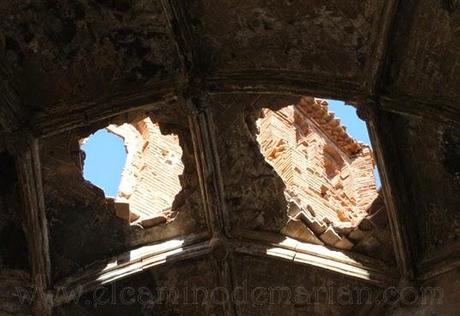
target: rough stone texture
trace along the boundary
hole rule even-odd
[[[391,116],[391,128],[399,130],[399,137],[394,140],[400,149],[401,161],[404,167],[405,184],[409,189],[411,202],[415,206],[409,210],[413,220],[418,226],[419,235],[425,238],[417,238],[418,248],[418,257],[427,259],[443,249],[452,246],[458,245],[460,234],[460,201],[458,193],[460,189],[460,169],[458,163],[460,159],[460,128],[445,124],[414,118],[409,119]],[[421,160],[413,160],[413,156],[422,156],[427,158]],[[423,199],[418,198],[422,195]]]
[[[184,315],[222,315],[221,307],[211,304],[212,296],[219,300],[219,296],[212,294],[212,290],[218,288],[218,274],[214,267],[209,265],[207,260],[199,259],[186,261],[179,264],[174,264],[167,268],[161,268],[155,271],[148,271],[133,277],[100,288],[83,296],[76,302],[65,305],[56,309],[56,315],[136,315],[163,315],[167,316]]]
[[[383,196],[380,194],[365,211],[366,215],[354,224],[348,223],[331,223],[327,217],[320,221],[308,210],[304,209],[288,196],[289,213],[291,217],[294,216],[281,231],[284,235],[303,241],[318,244],[322,241],[328,246],[344,250],[350,250],[364,254],[393,264],[395,259],[394,257],[393,246],[387,215],[383,202]],[[297,226],[292,228],[290,224],[292,220],[301,221],[306,225],[302,235]],[[314,236],[308,236],[311,232]]]
[[[13,69],[11,75],[14,87],[19,87],[24,104],[32,110],[57,110],[55,104],[59,103],[65,107],[64,100],[83,102],[117,93],[130,87],[138,87],[146,84],[153,80],[159,80],[176,76],[178,62],[174,44],[170,36],[160,1],[85,1],[40,1],[10,1],[2,3],[0,8],[2,15],[0,26],[2,30],[0,37],[0,55],[5,63]]]
[[[281,69],[311,76],[339,75],[344,80],[360,80],[372,44],[369,40],[373,26],[374,19],[381,5],[380,1],[370,0],[358,2],[351,6],[340,1],[317,1],[313,7],[302,5],[302,1],[267,1],[255,0],[240,2],[227,1],[219,4],[209,0],[190,2],[187,6],[195,36],[200,39],[199,48],[207,59],[207,63],[212,70],[221,72],[258,71]],[[331,47],[335,47],[334,52],[331,52]]]
[[[116,262],[101,278],[117,274],[128,285],[199,284],[205,287],[226,286],[233,288],[247,279],[252,286],[299,285],[311,288],[331,281],[335,291],[349,284],[367,288],[366,277],[382,286],[411,284],[440,287],[445,293],[444,303],[397,304],[385,312],[379,305],[319,304],[237,304],[236,315],[456,315],[459,309],[458,278],[459,140],[460,112],[459,95],[459,0],[349,0],[218,1],[132,0],[20,0],[0,2],[0,151],[18,155],[16,176],[3,176],[12,164],[1,161],[1,189],[13,190],[0,196],[0,228],[17,242],[21,229],[32,247],[28,251],[29,264],[15,260],[25,247],[12,248],[0,242],[2,263],[13,262],[8,268],[0,267],[0,314],[33,314],[50,316],[39,295],[32,306],[17,304],[10,291],[16,286],[33,287],[34,291],[53,294],[57,280],[78,270],[94,282],[101,281],[87,265],[136,247],[204,230],[204,219],[215,215],[218,220],[207,227],[212,236],[211,255],[175,263],[156,257],[165,266],[150,266],[152,273],[163,271],[152,284],[144,269],[148,261]],[[300,220],[317,235],[331,227],[312,218],[317,210],[300,205],[286,193],[284,180],[264,158],[258,147],[256,122],[263,107],[274,111],[297,102],[300,95],[340,99],[357,106],[361,117],[367,120],[377,160],[382,173],[383,191],[386,208],[372,203],[357,226],[335,225],[333,230],[356,245],[349,252],[318,245],[306,246],[335,254],[328,265],[320,263],[326,259],[319,255],[294,265],[291,252],[278,243],[293,245],[279,234],[291,220]],[[82,179],[78,140],[112,123],[134,122],[129,116],[140,109],[159,123],[162,133],[179,135],[185,178],[181,180],[182,189],[171,207],[179,211],[173,222],[142,230],[118,219],[101,191]],[[97,310],[87,306],[69,304],[54,311],[66,315],[150,314],[138,306],[107,306]],[[153,311],[161,315],[204,315],[228,315],[219,304],[188,306],[178,304]],[[231,253],[238,227],[250,229],[256,241],[245,240],[250,258]],[[188,121],[206,144],[204,152],[193,146]],[[43,175],[46,216],[41,205],[40,161]],[[272,231],[274,244],[262,244],[263,230]],[[176,250],[188,259],[198,253],[188,250]],[[47,265],[46,242],[49,235],[51,264]],[[397,260],[393,260],[389,239],[394,239]],[[276,253],[286,261],[273,261],[267,252]],[[39,283],[47,280],[47,268],[52,270],[53,278],[49,284]],[[360,257],[361,261],[348,265],[341,261]],[[41,145],[40,160],[35,154],[37,140]],[[30,265],[32,272],[12,269]],[[206,118],[197,123],[195,113]],[[204,189],[200,192],[197,171]],[[291,219],[301,209],[303,216]],[[312,267],[312,261],[324,268]]]
[[[388,221],[387,212],[385,208],[383,196],[380,191],[380,195],[376,198],[366,211],[368,215],[362,219],[358,226],[353,228],[350,232],[346,234],[346,238],[354,244],[353,250],[370,256],[375,257],[390,263],[390,264],[394,264],[394,255],[393,242]],[[363,228],[363,223],[367,224],[366,229]]]
[[[288,236],[306,241],[309,230],[316,234],[309,239],[314,243],[321,243],[321,236],[328,227],[337,238],[326,245],[337,248],[351,248],[355,251],[390,262],[394,260],[391,236],[385,220],[381,227],[370,226],[365,235],[353,241],[346,239],[336,247],[337,242],[346,237],[364,221],[368,221],[377,209],[382,208],[382,196],[378,198],[373,171],[374,164],[371,150],[351,139],[345,130],[327,109],[327,105],[325,101],[304,97],[300,99],[299,105],[286,107],[290,103],[279,101],[273,102],[248,97],[220,96],[209,99],[213,107],[214,120],[221,123],[216,128],[218,150],[220,154],[224,185],[224,192],[232,222],[233,228],[245,228],[261,230],[282,231]],[[341,173],[328,176],[327,172],[328,162],[342,161]],[[295,220],[301,219],[306,225],[307,230],[302,234],[289,222],[288,216]],[[263,110],[261,115],[262,106],[272,108]],[[385,209],[381,215],[386,218]]]
[[[222,315],[222,298],[228,293],[234,296],[237,315],[256,315],[260,314],[271,315],[301,315],[305,314],[322,315],[352,315],[360,312],[367,303],[370,307],[379,300],[382,290],[376,287],[312,267],[307,268],[273,260],[266,260],[245,256],[236,256],[233,261],[235,270],[239,271],[235,279],[235,292],[226,292],[225,288],[218,286],[218,269],[204,260],[188,261],[173,265],[167,269],[161,268],[153,272],[145,272],[136,277],[132,277],[120,282],[116,282],[83,296],[77,302],[56,308],[56,315],[124,315],[128,314],[141,315],[217,315]],[[123,304],[123,300],[131,299],[130,304]],[[382,310],[378,310],[374,315],[383,315]],[[267,273],[272,276],[267,279]]]
[[[356,314],[362,309],[362,305],[356,302],[375,303],[381,290],[370,285],[363,284],[343,276],[339,276],[316,268],[292,265],[274,260],[269,260],[239,255],[235,261],[235,268],[240,272],[237,276],[236,283],[241,289],[246,289],[248,300],[237,305],[238,315],[256,315],[260,314],[269,315],[351,315]],[[382,315],[380,312],[374,315]],[[269,272],[270,278],[266,277]],[[360,290],[363,295],[359,296]]]
[[[282,180],[265,160],[258,147],[254,126],[257,118],[251,108],[244,112],[244,107],[250,104],[249,98],[235,98],[229,95],[211,99],[215,121],[223,123],[218,125],[216,133],[218,150],[220,154],[226,200],[234,227],[266,230],[279,231],[287,220],[286,203],[284,196],[284,185]]]
[[[392,51],[393,56],[397,54],[398,58],[392,58],[392,65],[387,88],[390,93],[397,95],[412,95],[422,98],[432,98],[441,97],[451,100],[455,105],[459,96],[458,83],[460,79],[460,69],[457,65],[460,61],[458,52],[460,45],[460,39],[458,25],[460,18],[458,7],[458,1],[444,0],[425,0],[421,1],[405,1],[400,8],[399,22],[401,26],[398,30],[396,43]]]
[[[458,312],[458,304],[460,280],[460,269],[457,269],[439,276],[428,281],[423,282],[421,285],[422,290],[415,297],[409,297],[407,300],[408,303],[406,307],[394,309],[391,314],[395,316],[426,315],[456,315]]]
[[[107,203],[103,191],[84,179],[82,175],[82,156],[78,141],[88,135],[83,134],[66,133],[61,135],[47,138],[42,145],[41,153],[44,161],[43,166],[43,177],[45,192],[47,214],[50,232],[50,244],[54,266],[53,274],[55,278],[60,278],[80,269],[100,258],[107,258],[121,253],[139,245],[183,235],[199,230],[204,220],[198,212],[200,203],[200,196],[196,186],[197,181],[188,181],[174,201],[172,207],[175,217],[170,219],[170,223],[156,226],[146,229],[136,225],[131,226],[126,222],[116,216],[112,203]],[[184,145],[183,155],[184,173],[189,180],[196,176],[194,161],[189,151],[190,145]],[[186,132],[177,131],[182,145],[190,141]],[[88,245],[99,245],[96,247],[88,247]]]
[[[31,291],[31,287],[29,282],[30,278],[30,274],[18,270],[13,272],[7,273],[2,268],[2,273],[0,273],[0,315],[9,316],[14,315],[27,316],[32,315],[31,306],[31,301],[24,294]]]
[[[282,234],[301,241],[306,242],[317,244],[324,244],[307,225],[300,220],[291,219],[281,231]]]
[[[285,194],[288,201],[288,213],[291,219],[281,231],[288,236],[307,242],[317,243],[321,241],[331,247],[348,250],[352,249],[359,252],[391,262],[394,258],[386,213],[381,194],[377,192],[373,170],[374,166],[373,155],[370,148],[357,142],[349,136],[339,118],[335,118],[334,113],[328,112],[326,100],[302,97],[297,104],[284,107],[276,111],[264,109],[257,123],[258,129],[257,139],[264,157],[283,180],[286,187]],[[348,235],[359,228],[365,227],[366,234],[355,233],[349,240]],[[299,225],[292,224],[299,220],[306,224],[303,235],[299,230]],[[313,237],[308,235],[314,233]]]

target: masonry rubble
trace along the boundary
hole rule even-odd
[[[289,218],[281,233],[304,242],[328,246],[345,250],[352,249],[375,253],[382,242],[375,235],[386,229],[387,219],[381,195],[377,190],[373,171],[374,163],[372,151],[368,146],[358,142],[351,137],[334,113],[328,111],[327,101],[303,96],[297,104],[288,106],[276,111],[264,109],[261,118],[257,121],[259,131],[257,137],[263,154],[284,182]],[[130,223],[134,223],[146,228],[167,223],[171,218],[169,210],[175,195],[180,189],[179,176],[182,172],[181,151],[176,135],[162,135],[158,126],[149,117],[134,123],[108,126],[109,131],[123,137],[128,155],[117,196],[114,200],[116,215]]]

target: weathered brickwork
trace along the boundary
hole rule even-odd
[[[307,242],[348,250],[353,249],[359,252],[385,259],[392,258],[392,253],[386,215],[381,196],[377,191],[373,172],[374,166],[372,151],[368,146],[358,142],[348,135],[346,129],[328,108],[326,100],[302,97],[298,104],[285,107],[277,111],[266,109],[262,110],[262,118],[257,121],[259,131],[257,138],[263,154],[284,182],[289,218],[281,231],[285,235]],[[117,215],[133,223],[139,223],[145,228],[166,222],[174,217],[171,211],[172,202],[181,188],[179,177],[183,171],[181,159],[182,151],[176,135],[162,135],[159,127],[149,117],[132,123],[120,125],[111,125],[107,129],[123,138],[128,154],[115,204]]]
[[[182,150],[176,135],[162,135],[159,126],[148,117],[133,124],[112,125],[107,129],[123,138],[127,152],[127,161],[123,171],[118,193],[115,201],[120,203],[128,201],[130,212],[140,216],[140,220],[143,220],[167,214],[176,195],[181,189],[179,178],[184,168],[181,160]]]
[[[287,191],[291,197],[298,199],[304,207],[310,206],[314,211],[318,219],[326,219],[333,222],[342,222],[356,225],[366,214],[366,209],[377,196],[377,192],[373,173],[374,163],[371,150],[368,146],[356,142],[347,134],[339,119],[334,118],[334,114],[327,111],[327,101],[309,98],[303,98],[299,104],[288,106],[276,112],[267,109],[263,110],[263,117],[259,122],[260,131],[258,139],[265,156],[285,182]]]
[[[81,316],[163,315],[168,316],[361,315],[459,315],[460,304],[460,0],[416,0],[406,1],[360,0],[269,1],[35,0],[0,0],[0,315]],[[79,141],[112,123],[125,139],[129,155],[118,196],[108,198],[101,189],[84,179],[85,154]],[[369,129],[373,152],[352,139],[332,114],[326,111],[326,103],[303,95],[340,99],[354,105]],[[382,190],[374,189],[372,154],[381,172]],[[153,132],[141,120],[148,116],[161,127]],[[178,136],[170,138],[178,152],[162,134]]]
[[[258,138],[263,155],[283,180],[286,186],[285,195],[288,202],[288,211],[290,219],[282,231],[285,235],[307,242],[326,245],[347,250],[353,249],[366,254],[387,259],[392,257],[391,243],[387,225],[387,220],[382,198],[377,191],[374,174],[374,163],[372,151],[368,146],[358,142],[348,135],[346,129],[328,108],[326,100],[302,97],[298,104],[285,107],[277,111],[266,109],[262,110],[262,117],[258,122],[259,131]]]

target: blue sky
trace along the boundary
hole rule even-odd
[[[329,105],[329,111],[335,113],[335,118],[340,118],[342,125],[346,126],[348,133],[355,139],[368,145],[372,145],[371,144],[366,124],[356,115],[356,110],[353,106],[345,105],[345,103],[341,101],[331,100],[327,100]],[[374,174],[376,178],[377,188],[381,186],[380,178],[376,168],[375,167]]]
[[[342,125],[346,126],[348,133],[354,138],[370,146],[370,141],[366,125],[364,121],[360,120],[356,113],[356,109],[352,106],[348,105],[341,101],[331,100],[327,100],[328,104],[329,111],[335,113],[335,117],[341,120]]]
[[[121,138],[109,132],[105,129],[101,129],[94,134],[90,136],[86,143],[81,147],[86,153],[86,157],[84,167],[84,177],[95,185],[103,189],[106,196],[116,196],[121,177],[121,173],[123,169],[126,159],[126,154],[123,142]]]
[[[116,196],[121,177],[121,175],[126,159],[126,154],[123,142],[121,138],[109,132],[105,129],[101,129],[90,137],[82,147],[86,154],[84,173],[85,178],[105,191],[106,196]],[[334,112],[336,115],[347,128],[348,133],[354,138],[366,144],[370,145],[370,141],[366,125],[363,121],[358,118],[354,107],[345,105],[342,101],[328,100],[329,106],[329,111]],[[380,187],[380,179],[376,170],[375,171],[377,182],[377,186]]]

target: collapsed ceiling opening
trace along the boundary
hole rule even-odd
[[[454,1],[428,0],[406,1],[359,0],[271,1],[167,1],[39,0],[35,1],[3,1],[0,5],[0,232],[0,313],[8,315],[149,315],[268,315],[309,313],[315,315],[406,315],[427,314],[456,315],[458,308],[459,244],[459,102],[459,10]],[[179,184],[168,184],[176,191],[159,200],[169,200],[151,215],[167,217],[165,222],[153,226],[131,225],[116,215],[116,207],[100,189],[83,179],[79,140],[109,125],[135,124],[149,116],[165,137],[174,137],[180,147],[160,155]],[[317,110],[323,135],[336,133],[342,144],[332,145],[316,131],[316,124],[300,125],[298,112],[290,120],[298,127],[271,144],[264,141],[264,131],[257,128],[262,110],[267,120],[283,121],[299,102],[299,96],[315,96],[352,103],[369,128],[374,160],[379,167],[382,181],[381,193],[359,180],[357,169],[369,174],[371,152],[346,138],[331,116]],[[230,295],[212,299],[216,293],[232,293],[245,286],[251,294],[257,288],[270,299],[272,288],[285,288],[284,295],[327,287],[318,305],[292,295],[285,304],[256,301],[254,295],[240,302]],[[183,289],[202,287],[200,304],[163,300],[153,305],[141,295],[126,295],[126,288],[148,289],[153,295],[164,288]],[[96,299],[104,291],[126,296],[112,304]],[[344,303],[330,292],[351,289],[350,300]],[[293,185],[302,181],[316,179],[304,193]],[[310,195],[312,203],[299,203],[291,193]],[[371,297],[368,305],[359,298],[363,290]],[[18,290],[33,295],[25,303]],[[297,168],[285,168],[290,155]],[[442,295],[437,292],[426,295],[427,289],[441,289]],[[363,168],[352,168],[357,161],[363,162]]]

